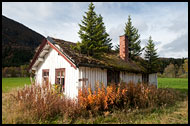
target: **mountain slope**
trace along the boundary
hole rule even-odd
[[[36,47],[40,45],[40,44],[44,38],[45,37],[27,27],[17,22],[2,15],[2,67],[15,66],[19,66],[24,64],[28,64],[32,58],[35,52]]]

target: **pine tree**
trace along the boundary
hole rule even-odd
[[[140,34],[138,34],[138,30],[133,26],[132,25],[131,18],[129,14],[128,18],[128,22],[126,23],[125,24],[125,30],[124,28],[125,35],[126,35],[128,36],[129,44],[128,43],[129,49],[129,58],[134,59],[135,59],[135,56],[139,56],[141,55],[143,50],[145,49],[143,48],[141,49],[140,43],[142,42],[139,40],[140,36]]]
[[[111,39],[110,39],[105,27],[103,21],[103,17],[100,15],[97,16],[97,15],[94,10],[95,7],[92,2],[91,4],[89,4],[88,12],[85,12],[86,16],[83,16],[82,24],[79,24],[80,29],[78,33],[80,38],[81,38],[81,42],[80,43],[78,42],[76,47],[75,48],[81,52],[81,53],[86,54],[89,56],[93,56],[98,55],[103,52],[107,52],[111,50],[112,46],[112,43],[110,43]]]
[[[103,22],[103,18],[99,13],[98,21],[97,25],[100,25],[99,28],[98,32],[103,33],[98,35],[100,36],[96,36],[99,37],[99,40],[102,41],[102,45],[108,46],[108,51],[110,51],[113,46],[112,45],[111,40],[113,40],[109,38],[109,35],[106,31],[106,29]],[[100,32],[101,31],[103,32]]]
[[[120,45],[118,43],[115,47],[115,51],[118,52],[119,52],[120,48]]]
[[[148,70],[148,72],[157,72],[158,66],[158,61],[157,63],[158,59],[158,56],[156,51],[155,46],[151,37],[150,35],[146,48],[145,46],[145,54],[146,66]]]

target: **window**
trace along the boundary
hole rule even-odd
[[[107,79],[108,83],[115,83],[115,84],[119,83],[120,72],[119,71],[111,70],[107,70]]]
[[[44,69],[43,68],[42,73],[43,82],[48,83],[49,79],[49,69]]]
[[[65,85],[65,68],[58,68],[60,69],[55,69],[55,82],[56,84],[60,84],[61,88],[60,87],[60,92],[64,91]]]
[[[149,79],[149,74],[142,74],[142,82],[144,83],[148,83]]]

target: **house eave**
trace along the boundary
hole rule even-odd
[[[58,47],[53,44],[57,44],[49,37],[47,37],[47,41],[49,45],[59,53],[66,61],[70,63],[73,68],[74,66],[75,70],[77,67],[76,62],[75,64],[74,60],[72,60],[69,56],[59,49],[57,48]]]
[[[31,69],[36,62],[36,60],[37,60],[39,55],[43,49],[46,44],[47,44],[47,40],[45,39],[44,39],[40,46],[38,50],[35,54],[28,68],[28,71],[31,71]]]

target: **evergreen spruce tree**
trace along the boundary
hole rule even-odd
[[[103,17],[99,14],[98,18],[97,19],[97,24],[95,29],[96,33],[95,37],[96,39],[96,43],[93,44],[95,44],[95,48],[92,50],[95,52],[105,52],[103,51],[107,52],[110,51],[112,47],[112,43],[110,43],[111,39],[107,37],[109,37],[109,36],[107,32],[106,33],[106,29],[103,22]]]
[[[145,49],[143,48],[141,49],[140,43],[141,41],[139,40],[140,36],[140,34],[138,34],[138,30],[133,26],[132,25],[131,18],[129,14],[128,18],[128,22],[126,23],[125,24],[125,30],[124,28],[125,35],[126,35],[128,36],[129,44],[128,43],[129,49],[129,58],[134,59],[135,59],[135,56],[139,56],[141,55],[143,50]]]
[[[115,47],[115,51],[118,52],[119,52],[120,48],[120,45],[118,43]]]
[[[80,38],[81,38],[81,42],[78,42],[76,47],[74,48],[80,51],[81,53],[86,54],[89,56],[93,56],[98,55],[103,52],[107,52],[111,50],[112,46],[112,43],[110,43],[111,39],[110,39],[105,27],[103,22],[103,18],[101,15],[97,15],[94,10],[95,7],[92,2],[91,4],[89,4],[88,12],[85,12],[86,16],[83,16],[82,24],[79,24],[80,29],[78,33]]]
[[[158,56],[156,51],[155,46],[151,37],[150,35],[146,48],[145,46],[145,54],[146,66],[148,70],[149,74],[151,72],[157,72],[158,68]]]

